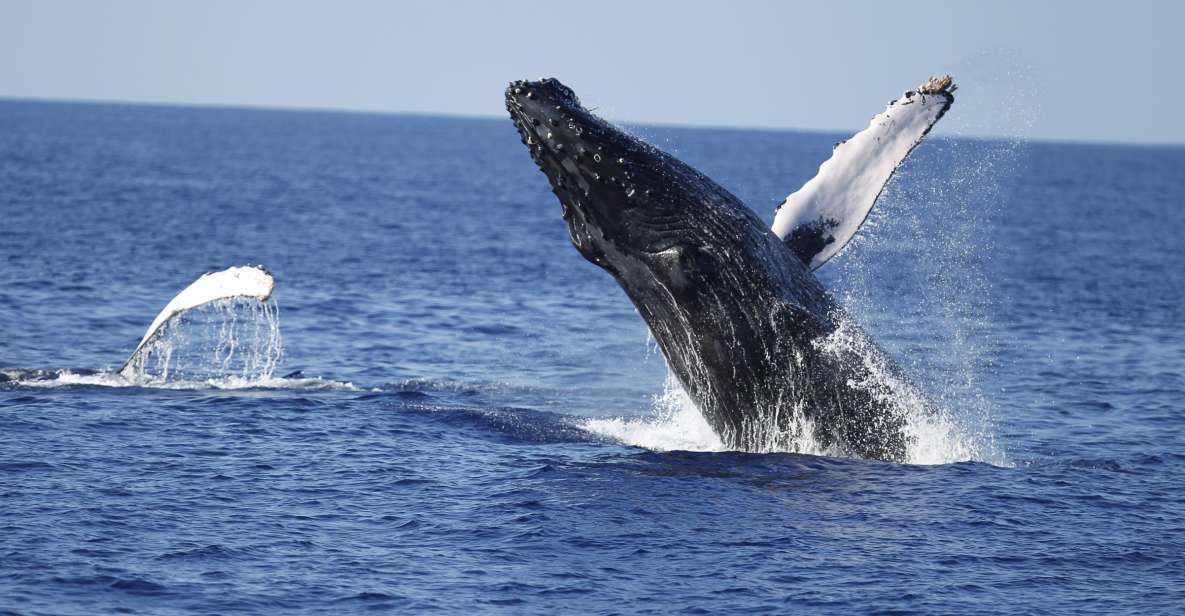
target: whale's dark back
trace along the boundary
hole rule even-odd
[[[876,348],[862,343],[858,352],[827,342],[843,319],[841,311],[807,266],[774,235],[755,213],[725,189],[691,167],[594,116],[581,105],[571,90],[554,80],[512,83],[507,92],[507,106],[524,142],[560,200],[573,244],[586,258],[612,274],[646,320],[670,367],[714,429],[730,447],[748,450],[793,448],[807,429],[825,449],[869,457],[901,460],[905,452],[900,421],[884,393],[867,384],[877,381],[869,364],[885,363]]]

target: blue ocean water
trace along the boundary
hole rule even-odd
[[[663,361],[623,292],[569,246],[559,207],[507,121],[408,116],[0,101],[0,367],[115,370],[168,299],[204,271],[261,262],[275,274],[284,354],[274,379],[129,384],[97,376],[0,384],[0,614],[162,613],[686,613],[1175,613],[1185,609],[1185,435],[1185,330],[1185,149],[940,139],[927,141],[900,172],[857,243],[819,273],[857,319],[945,410],[945,424],[918,426],[912,465],[795,454],[722,452],[667,380]],[[634,131],[718,179],[768,220],[780,199],[811,177],[840,134],[633,127]]]

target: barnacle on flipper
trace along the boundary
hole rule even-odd
[[[934,94],[942,92],[953,92],[958,88],[953,82],[953,78],[949,75],[944,75],[940,77],[935,77],[931,76],[928,81],[917,88],[917,91],[923,94]]]

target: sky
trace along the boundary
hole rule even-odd
[[[934,74],[952,73],[960,87],[954,110],[942,126],[948,133],[1076,141],[1185,143],[1185,68],[1185,2],[995,1],[830,1],[826,2],[606,0],[590,2],[430,1],[302,1],[0,0],[0,97],[414,112],[502,117],[504,85],[512,79],[555,76],[573,88],[585,104],[617,122],[854,131],[889,101]]]

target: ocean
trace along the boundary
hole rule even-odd
[[[942,411],[934,421],[914,427],[908,465],[784,452],[726,452],[668,374],[646,326],[615,282],[571,248],[557,202],[506,120],[397,115],[0,101],[0,368],[48,369],[56,378],[0,381],[0,614],[441,613],[555,614],[1042,613],[1148,614],[1185,612],[1185,241],[1185,148],[964,139],[936,131],[903,166],[852,247],[818,271],[827,287]],[[275,370],[162,379],[124,379],[114,374],[168,299],[204,272],[261,263],[276,276],[270,317],[283,337]],[[630,130],[703,170],[771,221],[775,204],[811,177],[843,134],[634,126]],[[220,336],[227,319],[259,319],[230,309],[196,318],[187,327]],[[279,353],[278,344],[262,350],[239,338],[240,353]]]

